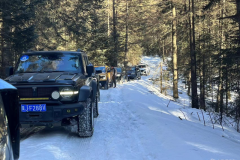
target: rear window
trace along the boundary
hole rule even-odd
[[[101,71],[103,73],[107,72],[106,71],[105,67],[103,66],[101,67],[95,67],[96,72],[97,71]]]

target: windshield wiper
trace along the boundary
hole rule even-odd
[[[63,71],[39,71],[42,73],[46,73],[59,72],[65,72]]]
[[[15,72],[18,73],[39,73],[41,71],[28,71],[26,72]]]

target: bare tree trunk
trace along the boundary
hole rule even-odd
[[[189,71],[188,80],[187,79],[188,90],[188,94],[190,97],[191,93],[191,71]]]
[[[236,13],[237,18],[236,18],[238,23],[239,31],[240,33],[240,1],[238,0],[234,0],[236,1],[237,11],[237,15]],[[238,44],[240,44],[240,34],[237,36],[239,36],[238,39]]]
[[[165,62],[165,40],[163,40],[163,53],[162,58],[163,56],[163,62]]]
[[[201,51],[202,57],[201,61],[202,63],[200,71],[200,108],[206,110],[205,101],[205,51],[203,51],[202,53]],[[204,39],[203,45],[201,45],[200,41],[199,43],[200,47],[200,51],[202,50],[202,46],[203,46],[204,49],[205,47],[205,41]],[[201,42],[201,34],[204,35],[204,31],[202,34],[200,30],[199,37],[199,38]],[[202,32],[204,29],[204,21],[203,21],[201,27],[202,25],[203,30],[202,28]],[[202,13],[201,14],[202,16]]]
[[[192,24],[191,19],[191,7],[190,3],[191,5],[191,0],[189,0],[189,39],[190,53],[192,52],[192,25],[191,22]],[[188,81],[188,94],[190,97],[191,93],[191,71],[189,72]],[[191,66],[191,61],[189,62],[190,64]]]
[[[219,20],[220,32],[220,50],[219,54],[220,52],[219,58],[220,56],[220,63],[219,74],[219,78],[218,93],[219,91],[217,99],[218,104],[217,102],[217,107],[215,111],[217,112],[218,110],[218,113],[220,108],[220,124],[222,124],[223,107],[223,95],[224,91],[223,86],[223,62],[222,57],[223,59],[222,50],[225,49],[224,44],[223,45],[225,38],[224,40],[223,29],[223,20]],[[223,8],[220,13],[221,13],[221,17],[223,17]]]
[[[108,11],[108,38],[110,35],[110,9],[109,0],[107,1]]]
[[[226,94],[226,112],[228,115],[228,100],[229,96],[228,98],[229,94],[228,96],[229,88],[228,75],[228,64],[226,67],[226,80],[225,84]]]
[[[192,108],[197,108],[197,109],[199,108],[198,103],[197,86],[196,69],[196,61],[195,44],[195,22],[194,18],[195,13],[194,8],[194,0],[192,0],[192,4],[191,2],[192,8],[191,19],[192,27],[191,25],[192,29],[192,35],[191,40],[192,38],[191,51],[191,77],[192,93]]]
[[[202,64],[201,68],[202,67],[200,71],[200,103],[201,109],[202,109],[206,110],[205,101],[205,59],[204,61],[205,57],[203,52],[202,60]]]
[[[172,11],[173,16],[172,29],[172,40],[173,44],[172,42],[173,54],[173,96],[174,98],[178,98],[179,97],[178,94],[178,74],[177,57],[177,36],[176,29],[177,25],[176,18],[176,10],[174,5]]]
[[[124,63],[124,68],[126,68],[127,64],[126,59],[128,51],[128,15],[129,17],[128,12],[128,0],[126,0],[126,26],[125,41],[125,48]]]
[[[115,0],[113,0],[113,33],[114,49],[113,64],[111,65],[116,66],[117,66],[118,52],[118,42],[116,25],[118,24],[116,24],[117,22],[116,9],[115,4],[116,6]]]
[[[162,94],[163,89],[162,84],[162,76],[163,78],[162,73],[162,62],[160,62],[160,89]]]

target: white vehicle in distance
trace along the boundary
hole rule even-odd
[[[147,75],[145,76],[149,75],[150,71],[149,66],[146,64],[140,63],[138,66],[141,72],[141,75]]]

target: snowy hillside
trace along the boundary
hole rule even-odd
[[[233,129],[224,126],[224,132],[221,126],[216,125],[214,130],[207,113],[203,113],[206,121],[206,126],[204,126],[202,114],[200,110],[193,109],[189,107],[189,102],[186,94],[183,89],[180,95],[181,103],[170,101],[171,97],[163,95],[160,93],[158,88],[154,85],[148,79],[158,72],[156,69],[160,61],[160,57],[143,57],[142,62],[150,65],[151,71],[149,76],[142,76],[142,79],[125,83],[117,86],[117,88],[111,88],[108,90],[101,90],[101,102],[99,102],[99,117],[95,120],[94,135],[90,138],[79,138],[76,133],[71,133],[65,129],[60,127],[52,128],[39,128],[21,141],[20,160],[101,160],[180,160],[216,160],[223,159],[240,160],[240,134]]]

